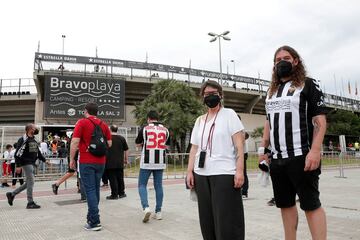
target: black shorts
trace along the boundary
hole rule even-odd
[[[320,167],[316,170],[304,172],[305,162],[306,155],[292,158],[277,160],[279,159],[273,159],[270,165],[270,173],[272,181],[274,194],[276,205],[279,208],[287,208],[295,205],[296,195],[298,195],[300,202],[300,208],[305,211],[310,211],[319,208],[321,204],[319,197],[320,194],[319,189],[319,176],[321,173]]]

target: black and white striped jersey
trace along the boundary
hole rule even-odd
[[[143,144],[142,152],[141,157],[140,168],[145,169],[165,169],[166,167],[165,156],[166,146],[169,145],[169,133],[168,129],[158,122],[154,122],[149,124],[141,129],[135,141],[136,144]]]
[[[297,88],[291,86],[292,81],[289,81],[280,85],[278,90],[274,93],[272,97],[267,96],[265,105],[267,117],[270,128],[270,142],[273,153],[273,158],[276,159],[288,158],[305,155],[308,153],[312,143],[313,129],[312,117],[322,114],[326,114],[326,110],[324,102],[323,94],[316,80],[310,78],[306,78],[303,87]]]

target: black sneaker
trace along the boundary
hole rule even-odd
[[[5,187],[9,187],[11,186],[7,183],[3,183],[2,186]]]
[[[14,197],[12,193],[12,192],[7,192],[6,194],[8,201],[8,203],[11,207],[13,204]]]
[[[29,202],[27,205],[26,209],[38,209],[42,207],[38,205],[34,202]]]
[[[59,194],[58,193],[58,188],[60,187],[55,184],[52,184],[52,190],[55,195]]]
[[[84,229],[88,231],[100,231],[102,228],[103,227],[99,224],[93,224],[87,223],[84,225]]]
[[[122,194],[121,195],[120,193],[119,198],[124,198],[128,196],[124,193]]]
[[[117,200],[118,198],[118,196],[117,196],[109,195],[111,196],[107,196],[106,199],[109,200]]]

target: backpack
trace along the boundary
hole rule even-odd
[[[104,135],[102,130],[100,126],[102,123],[101,121],[99,125],[97,125],[91,120],[92,119],[86,118],[89,120],[93,123],[94,127],[94,129],[92,133],[90,143],[88,147],[88,151],[93,155],[97,157],[101,157],[106,155],[108,146],[107,143],[106,137]]]

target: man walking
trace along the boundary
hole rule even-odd
[[[129,149],[126,141],[124,137],[117,134],[118,128],[116,125],[112,125],[110,128],[112,136],[112,145],[109,149],[107,156],[106,165],[106,173],[110,181],[111,195],[106,197],[106,199],[111,200],[117,200],[115,199],[126,197],[125,191],[124,178],[124,164],[128,164],[128,157]]]
[[[17,144],[17,148],[15,152],[15,160],[16,170],[15,170],[18,174],[22,171],[25,173],[26,181],[23,185],[16,189],[12,192],[7,192],[6,194],[8,201],[9,205],[12,207],[15,196],[27,188],[27,199],[28,201],[26,209],[37,209],[41,208],[33,200],[34,172],[36,159],[39,159],[44,162],[46,161],[39,148],[39,145],[34,136],[39,133],[39,129],[35,126],[36,125],[32,123],[26,125],[25,129],[25,133],[23,137],[19,138]]]
[[[153,174],[153,178],[156,195],[156,205],[154,218],[158,220],[162,219],[161,209],[163,200],[163,192],[162,183],[163,171],[166,167],[165,160],[165,151],[167,147],[169,138],[169,133],[168,129],[158,122],[159,118],[158,113],[154,111],[149,111],[147,118],[148,125],[147,125],[140,130],[135,142],[138,147],[142,147],[140,170],[138,184],[138,189],[141,200],[141,204],[144,212],[143,222],[145,223],[149,221],[151,213],[148,202],[147,191],[147,184],[151,173]]]
[[[79,159],[81,179],[86,193],[88,207],[87,222],[84,227],[85,230],[97,231],[101,229],[98,206],[100,198],[100,181],[104,170],[106,158],[106,152],[95,152],[99,149],[103,149],[105,143],[109,148],[112,144],[111,135],[107,125],[97,117],[98,107],[96,103],[88,103],[85,107],[84,114],[85,118],[81,119],[76,123],[70,149],[70,167],[75,170],[75,163],[76,161],[75,156],[77,149],[79,149],[80,159]]]

